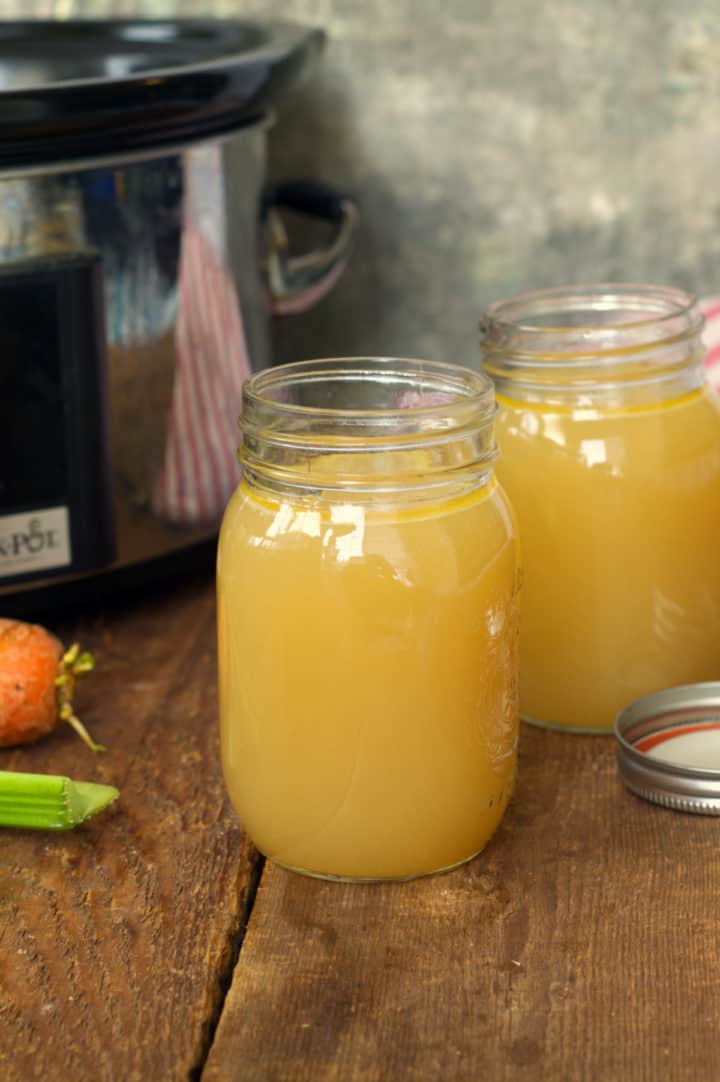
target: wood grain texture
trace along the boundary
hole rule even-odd
[[[355,886],[311,880],[266,865],[238,964],[202,1082],[402,1082],[406,1080],[538,1080],[585,1082],[715,1082],[720,1076],[720,940],[716,902],[720,888],[720,821],[659,809],[626,793],[617,778],[612,740],[524,729],[518,791],[496,837],[479,859],[446,876],[398,885]]]
[[[0,769],[35,770],[116,784],[121,798],[110,810],[69,834],[0,831],[0,1078],[5,1082],[64,1077],[122,1082],[188,1079],[203,1059],[245,911],[258,857],[243,838],[224,799],[218,756],[213,582],[205,579],[58,629],[66,642],[78,635],[97,658],[97,670],[77,692],[77,711],[108,752],[95,758],[67,727],[33,749],[0,752]]]

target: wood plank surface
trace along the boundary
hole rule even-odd
[[[0,830],[0,1078],[5,1082],[66,1078],[115,1082],[160,1082],[197,1076],[225,990],[254,882],[258,856],[243,838],[225,800],[218,761],[214,593],[210,575],[148,598],[106,608],[105,614],[86,614],[58,629],[67,643],[77,635],[96,656],[97,669],[78,691],[75,705],[91,731],[110,750],[94,757],[67,727],[33,749],[0,752],[0,769],[33,770],[116,784],[122,796],[113,808],[72,832],[56,834]]]
[[[720,888],[720,821],[657,808],[626,793],[617,779],[612,739],[527,730],[523,730],[520,785],[502,826],[483,856],[445,876],[396,885],[347,885],[312,880],[266,865],[228,998],[202,1080],[206,1082],[397,1082],[416,1080],[599,1082],[716,1082],[720,1075],[720,929],[716,907]]]

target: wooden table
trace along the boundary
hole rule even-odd
[[[658,809],[624,792],[617,778],[612,740],[523,730],[518,792],[496,837],[481,857],[449,875],[398,885],[352,886],[303,878],[264,863],[241,833],[224,795],[218,759],[213,586],[208,576],[148,597],[85,614],[58,627],[66,640],[77,635],[97,655],[98,667],[77,701],[89,729],[111,750],[94,758],[68,729],[32,749],[0,753],[0,768],[42,770],[117,784],[122,799],[108,812],[68,835],[0,831],[0,1080],[63,1079],[121,1082],[200,1079],[204,1082],[320,1082],[430,1080],[550,1080],[554,1082],[715,1081],[720,1079],[720,822]]]

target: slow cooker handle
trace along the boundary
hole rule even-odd
[[[262,204],[262,218],[265,226],[266,248],[265,274],[273,313],[277,315],[295,314],[311,308],[330,292],[347,265],[353,247],[359,216],[357,202],[350,196],[316,179],[287,180],[265,189]],[[290,255],[287,232],[281,214],[282,209],[329,222],[335,226],[330,242],[323,247],[301,255]]]

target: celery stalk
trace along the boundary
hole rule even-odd
[[[119,796],[118,790],[111,786],[85,782],[76,782],[61,776],[0,771],[0,826],[36,829],[57,830],[71,829],[109,805]]]

